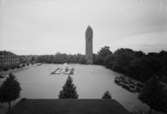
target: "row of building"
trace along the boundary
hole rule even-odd
[[[32,59],[32,57],[30,56],[19,56],[11,52],[7,51],[0,51],[0,70],[5,68],[6,69],[15,67],[19,66],[23,64],[30,63]]]
[[[20,63],[20,59],[19,56],[18,56],[15,54],[11,52],[5,51],[0,51],[0,67],[4,67],[18,65]]]

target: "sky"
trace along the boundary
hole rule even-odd
[[[26,55],[33,54],[37,55],[44,54],[54,54],[57,52],[72,54],[79,53],[85,54],[85,30],[89,24],[93,29],[93,49],[95,54],[100,48],[106,45],[109,46],[112,51],[114,51],[119,48],[130,48],[136,50],[141,50],[145,52],[157,52],[161,50],[167,50],[167,0],[0,0],[0,50],[8,50],[20,55]]]

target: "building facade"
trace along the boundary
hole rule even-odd
[[[10,67],[18,65],[20,62],[20,61],[19,57],[15,54],[11,52],[7,51],[0,51],[0,67]]]
[[[88,28],[87,28],[85,33],[86,45],[86,51],[85,49],[86,53],[85,51],[86,56],[86,60],[87,64],[93,64],[93,30],[89,25]]]

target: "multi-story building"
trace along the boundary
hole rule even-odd
[[[19,55],[18,57],[16,54],[15,54],[11,52],[7,51],[0,51],[0,67],[10,67],[19,65],[20,61]]]

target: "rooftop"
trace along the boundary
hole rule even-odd
[[[17,55],[9,51],[0,51],[0,55],[11,55],[14,56],[12,55],[16,56]]]
[[[80,100],[72,99],[34,99],[28,99],[24,100],[21,100],[13,109],[10,114],[129,114],[129,113],[124,107],[114,100],[109,100],[91,99],[78,99]]]

